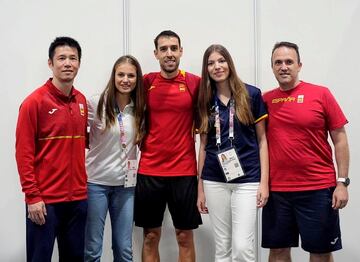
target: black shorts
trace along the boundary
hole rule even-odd
[[[174,227],[181,230],[189,230],[197,228],[202,222],[200,214],[197,208],[197,176],[166,177],[150,176],[138,174],[135,192],[135,209],[134,213],[135,225],[144,228],[154,228],[161,227],[166,206],[167,204],[172,218]]]
[[[271,192],[268,203],[263,209],[262,216],[262,247],[267,248],[280,248],[297,247],[299,244],[299,235],[300,233],[302,248],[306,251],[312,253],[327,253],[338,250],[342,248],[339,220],[339,211],[332,208],[332,196],[335,188],[329,188],[320,190],[293,192]]]

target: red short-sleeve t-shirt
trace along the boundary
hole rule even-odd
[[[264,94],[263,98],[268,110],[269,115],[267,129],[267,135],[269,148],[270,168],[270,191],[298,191],[322,189],[336,185],[336,179],[331,147],[328,141],[328,137],[329,131],[342,127],[348,122],[340,107],[331,93],[328,88],[323,87],[304,82],[300,82],[295,88],[287,91],[283,91],[278,88]]]
[[[169,79],[164,78],[158,73],[154,76],[145,75],[144,80],[147,97],[146,109],[147,113],[147,133],[141,147],[141,156],[139,166],[139,173],[144,175],[159,176],[191,176],[197,174],[194,138],[192,133],[195,105],[200,78],[193,75],[187,77],[185,71],[179,71],[179,73],[175,78]]]

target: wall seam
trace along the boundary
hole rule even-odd
[[[259,43],[260,39],[259,32],[259,23],[260,25],[259,16],[259,4],[260,0],[254,0],[253,5],[253,13],[254,33],[253,31],[254,36],[253,41],[254,39],[254,74],[255,86],[259,87],[259,63],[260,65],[259,56]],[[256,226],[257,224],[256,233],[257,231],[256,238],[256,257],[257,257],[256,261],[260,262],[262,261],[261,256],[261,211],[259,208],[257,211],[257,221]]]
[[[123,0],[123,42],[123,55],[130,54],[130,18],[129,20],[130,12],[130,1],[128,0]]]

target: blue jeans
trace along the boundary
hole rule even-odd
[[[114,260],[116,262],[131,262],[133,257],[132,252],[132,237],[133,221],[134,199],[134,188],[124,188],[124,186],[107,186],[90,183],[88,183],[88,213],[85,234],[85,261],[99,261],[102,253],[103,234],[107,212],[109,211],[112,230],[112,245]]]
[[[26,218],[26,232],[27,254],[27,262],[51,262],[51,259],[55,240],[57,238],[59,255],[59,262],[65,262],[69,261],[76,262],[84,262],[84,236],[87,207],[87,203],[86,199],[81,201],[62,202],[60,203],[46,204],[46,208],[47,214],[44,225],[38,225],[34,223],[28,218]]]

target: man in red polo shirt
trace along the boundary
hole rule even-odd
[[[160,65],[161,70],[157,73],[151,73],[144,76],[144,85],[147,95],[146,113],[147,133],[142,144],[135,197],[135,225],[144,228],[144,240],[142,254],[142,261],[160,261],[158,246],[160,239],[164,212],[167,205],[173,220],[179,249],[179,261],[195,261],[195,253],[192,230],[198,227],[201,222],[201,218],[196,206],[197,194],[197,174],[195,150],[193,132],[194,112],[200,78],[190,73],[179,70],[180,59],[183,51],[179,36],[171,31],[163,31],[154,39],[155,47],[154,54]]]

